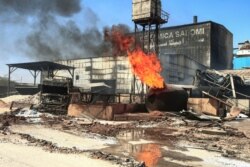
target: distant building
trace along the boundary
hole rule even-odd
[[[238,46],[238,50],[233,60],[233,69],[241,69],[250,68],[250,42],[248,41],[243,42],[245,43],[239,43]]]

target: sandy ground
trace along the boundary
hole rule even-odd
[[[13,101],[27,103],[38,104],[39,102],[39,94],[35,94],[37,95],[14,95],[3,98],[0,99],[1,100],[6,103],[9,104]]]
[[[86,166],[93,167],[113,167],[118,166],[106,161],[95,159],[90,158],[85,155],[74,154],[70,154],[50,153],[45,151],[40,148],[36,147],[21,145],[14,144],[10,143],[0,143],[0,167],[55,167],[82,167]]]
[[[12,132],[24,134],[28,134],[33,137],[37,139],[41,139],[52,142],[52,143],[56,143],[58,147],[63,147],[70,148],[75,147],[80,150],[93,150],[100,149],[108,147],[108,145],[117,144],[117,142],[115,138],[110,137],[102,138],[96,135],[84,134],[82,134],[82,137],[52,129],[53,128],[48,128],[41,125],[15,125],[10,127],[10,129]]]
[[[180,165],[184,165],[198,167],[200,166],[205,167],[222,167],[220,166],[227,167],[250,167],[250,164],[246,162],[233,159],[230,159],[222,156],[218,153],[217,152],[213,152],[201,149],[202,148],[194,148],[196,147],[191,148],[190,145],[183,145],[181,144],[183,148],[186,148],[186,150],[182,151],[178,150],[178,151],[170,149],[165,146],[164,149],[170,153],[171,153],[174,158],[174,155],[179,155],[180,157],[178,161],[178,159],[174,159],[170,156],[168,157],[164,157],[164,160],[172,162]]]

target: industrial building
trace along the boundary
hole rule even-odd
[[[159,52],[158,56],[161,62],[163,69],[161,73],[166,83],[173,84],[192,84],[193,78],[197,69],[203,70],[207,68],[218,69],[232,69],[233,49],[233,36],[231,32],[226,29],[223,25],[210,21],[197,23],[197,18],[195,17],[194,22],[195,23],[171,27],[162,28],[159,32]],[[56,62],[65,65],[75,67],[74,85],[81,87],[86,91],[90,91],[93,85],[98,85],[95,83],[103,83],[113,88],[114,89],[105,89],[111,93],[129,93],[131,90],[131,84],[134,78],[128,61],[126,56],[118,57],[114,57],[103,57],[87,58],[68,60],[64,60]],[[137,80],[135,87],[138,87],[137,91],[141,90],[141,83]],[[147,38],[143,38],[145,43],[144,47],[147,48]],[[151,33],[150,39],[154,41],[154,33]],[[151,41],[151,45],[155,44]],[[150,46],[152,49],[154,46]],[[65,75],[63,74],[58,74],[59,75]]]
[[[234,57],[233,62],[233,69],[238,70],[243,69],[250,68],[250,45],[249,41],[244,41],[246,42],[240,43],[238,45],[238,50]]]
[[[232,33],[223,26],[217,23],[211,21],[201,22],[197,22],[197,18],[194,16],[194,22],[191,24],[182,25],[178,26],[162,28],[159,35],[159,46],[160,54],[182,54],[191,58],[201,64],[209,68],[218,70],[223,69],[232,69],[233,49],[233,37]]]

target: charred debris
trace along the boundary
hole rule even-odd
[[[129,93],[130,94],[117,94],[107,91],[111,88],[107,86],[101,86],[101,88],[97,85],[98,89],[94,92],[87,92],[78,87],[73,86],[72,78],[60,78],[52,75],[53,71],[51,67],[52,73],[47,73],[48,78],[43,80],[36,88],[27,86],[23,87],[19,85],[17,87],[20,93],[31,94],[37,93],[39,97],[39,103],[33,104],[28,102],[21,104],[18,102],[13,101],[10,108],[13,110],[28,106],[32,109],[41,112],[50,113],[58,115],[67,115],[79,117],[85,117],[92,120],[96,119],[113,120],[121,121],[128,120],[153,119],[158,118],[163,115],[153,116],[147,113],[158,111],[186,117],[187,118],[202,120],[215,120],[219,121],[235,119],[242,116],[245,117],[249,116],[249,107],[250,87],[249,82],[240,76],[214,70],[206,70],[202,71],[198,70],[191,86],[166,84],[164,88],[154,89],[149,89],[146,95]]]

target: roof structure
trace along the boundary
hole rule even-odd
[[[13,67],[18,68],[30,70],[37,71],[51,70],[67,70],[74,69],[74,67],[64,65],[48,61],[40,61],[36,62],[32,62],[22,63],[10,64],[6,64],[10,67]]]
[[[11,75],[17,68],[29,70],[34,79],[34,85],[36,85],[36,80],[39,73],[41,74],[42,73],[46,71],[48,72],[47,75],[48,78],[53,78],[54,76],[54,72],[58,70],[67,70],[73,78],[74,76],[74,67],[64,65],[48,61],[40,61],[36,62],[19,63],[13,64],[7,64],[7,65],[9,68],[8,86],[8,96],[10,93],[10,89]]]

